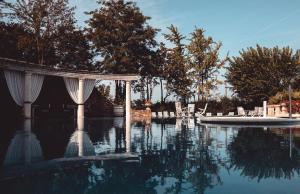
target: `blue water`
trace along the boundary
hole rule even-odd
[[[135,122],[126,128],[125,123],[121,118],[108,118],[106,119],[90,119],[85,121],[84,131],[78,131],[76,122],[72,120],[64,120],[36,119],[32,124],[6,125],[0,129],[0,162],[1,166],[0,177],[0,193],[100,193],[170,193],[241,194],[263,194],[267,193],[278,194],[295,194],[300,192],[300,156],[300,128],[270,128],[266,126],[262,128],[231,126],[204,126],[195,124],[193,120],[156,120],[149,123]],[[100,159],[107,156],[105,160]]]

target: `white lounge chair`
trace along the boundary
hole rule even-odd
[[[156,118],[157,116],[156,112],[152,112],[151,114],[152,118]]]
[[[217,113],[218,118],[219,117],[223,116],[223,113]]]
[[[243,107],[239,106],[241,107],[237,107],[237,110],[238,116],[243,116],[243,117],[247,116],[247,115]]]
[[[258,112],[257,116],[262,117],[263,115],[263,107],[258,107]]]
[[[176,113],[176,117],[178,118],[187,116],[185,114],[185,110],[184,112],[181,106],[181,102],[175,102]]]
[[[163,111],[163,118],[169,118],[169,116],[168,111]]]
[[[234,116],[234,112],[230,112],[229,111],[228,116]]]
[[[211,117],[212,115],[213,114],[209,112],[207,113],[206,114],[207,117]]]
[[[174,112],[170,112],[170,116],[171,118],[175,118],[175,113]]]
[[[162,112],[158,112],[158,118],[163,118],[163,116]]]
[[[203,108],[198,108],[199,111],[197,112],[196,116],[199,117],[204,115],[207,109],[208,103],[206,103],[204,108],[202,109]]]
[[[188,104],[188,110],[187,108],[188,116],[189,117],[194,117],[195,109],[195,104]]]

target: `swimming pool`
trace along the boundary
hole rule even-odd
[[[224,126],[203,126],[195,124],[194,120],[155,120],[151,122],[133,122],[130,128],[126,129],[124,120],[120,118],[103,118],[101,119],[88,119],[85,123],[84,131],[77,131],[74,120],[65,120],[37,119],[31,125],[1,128],[1,142],[0,159],[1,163],[0,188],[1,193],[208,193],[245,193],[281,193],[299,193],[300,153],[300,128],[284,128]]]

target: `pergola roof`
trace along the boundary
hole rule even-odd
[[[24,71],[22,72],[28,71],[37,74],[53,76],[65,77],[76,78],[85,79],[106,80],[120,80],[129,81],[138,80],[139,76],[138,75],[130,74],[102,74],[96,71],[78,70],[74,70],[63,68],[56,68],[37,64],[28,62],[5,58],[0,57],[0,68],[3,69],[18,71]]]

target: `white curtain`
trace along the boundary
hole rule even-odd
[[[14,100],[19,106],[23,106],[24,101],[25,81],[25,74],[22,72],[16,71],[4,70],[4,73],[7,84],[11,95]],[[44,75],[32,74],[31,79],[31,102],[33,103],[37,98],[38,97],[42,87],[44,79]]]
[[[68,78],[64,77],[64,81],[68,92],[70,96],[73,100],[75,103],[79,104],[78,99],[79,81],[79,79],[75,78]],[[92,92],[95,85],[95,80],[87,79],[85,79],[84,82],[84,102],[88,99]]]

